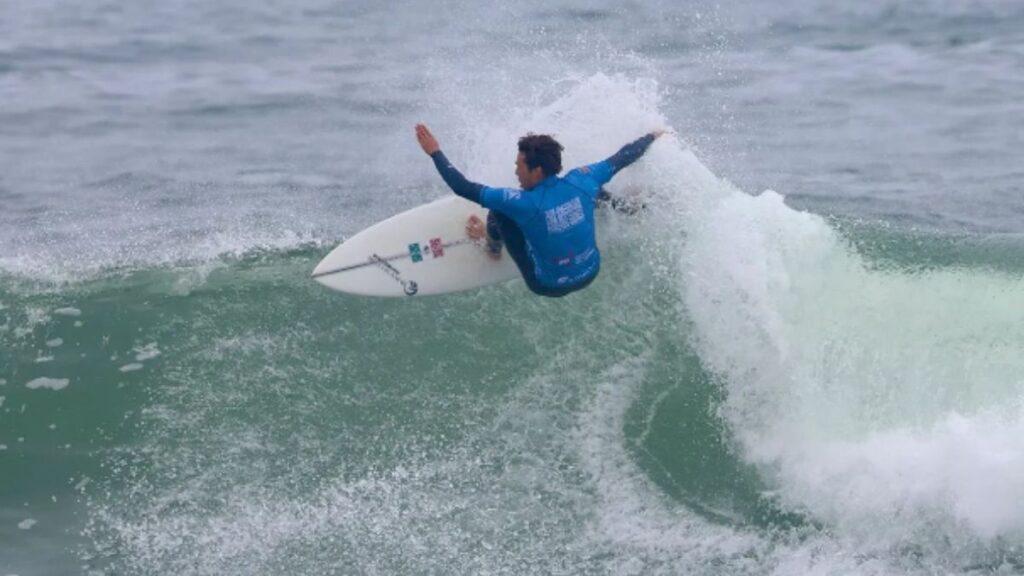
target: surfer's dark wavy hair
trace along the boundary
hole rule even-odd
[[[531,169],[540,167],[546,176],[557,175],[562,169],[561,153],[564,149],[556,140],[549,135],[528,133],[527,135],[520,138],[518,142],[518,151],[523,154],[526,165]]]

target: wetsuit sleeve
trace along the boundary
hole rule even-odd
[[[596,199],[601,187],[612,179],[617,172],[633,163],[644,154],[655,138],[653,134],[648,134],[624,146],[612,156],[603,161],[581,167],[573,170],[566,175],[566,179],[586,190],[590,191],[592,198]]]
[[[534,205],[525,198],[521,190],[508,188],[497,188],[483,187],[480,204],[484,207],[506,215],[518,222],[522,219],[528,217],[535,209]]]
[[[481,204],[481,193],[484,188],[481,184],[470,181],[464,177],[462,173],[451,164],[442,151],[438,150],[431,155],[436,168],[445,182],[452,190],[457,195],[479,204]]]
[[[568,172],[564,179],[568,182],[586,193],[591,200],[595,200],[602,186],[612,178],[613,174],[612,167],[607,160],[579,167]]]
[[[612,167],[612,177],[619,171],[633,163],[643,155],[655,139],[654,134],[648,134],[624,146],[617,152],[606,160]]]

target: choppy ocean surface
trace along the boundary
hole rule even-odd
[[[1024,37],[1024,4],[1004,1],[636,2],[397,3],[300,1],[122,3],[14,0],[0,9],[0,575],[341,574],[1024,574]],[[642,191],[657,208],[637,217],[603,214],[604,269],[592,288],[559,301],[533,298],[519,282],[449,296],[403,300],[364,299],[328,292],[307,278],[315,263],[337,243],[377,220],[448,193],[412,136],[415,121],[430,123],[451,159],[477,181],[513,185],[514,139],[528,131],[555,133],[566,147],[566,166],[595,161],[656,126],[674,130],[611,186]]]

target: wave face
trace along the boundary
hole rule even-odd
[[[0,182],[0,305],[0,571],[22,574],[967,574],[1019,571],[1024,564],[1024,384],[1021,238],[1013,233],[1012,168],[990,156],[992,192],[971,212],[943,192],[948,181],[925,180],[909,196],[895,190],[913,180],[920,146],[881,166],[885,145],[852,158],[836,151],[867,135],[834,126],[835,109],[875,122],[906,109],[939,61],[1019,57],[1015,8],[953,7],[930,1],[919,8],[785,6],[734,13],[671,5],[574,9],[527,3],[486,10],[458,4],[464,18],[449,24],[431,10],[408,6],[408,15],[352,2],[350,12],[304,2],[302,14],[167,7],[153,14],[67,12],[58,20],[69,46],[36,46],[14,29],[0,52],[0,71],[17,95],[20,76],[41,68],[98,77],[78,97],[121,103],[117,123],[103,107],[66,108],[60,90],[16,102],[4,150],[20,161]],[[557,300],[535,298],[518,282],[434,298],[377,301],[327,292],[307,276],[336,242],[380,218],[445,193],[429,163],[412,145],[411,124],[428,118],[450,157],[475,181],[513,185],[514,139],[528,131],[554,133],[564,145],[566,167],[593,162],[655,126],[675,129],[609,185],[613,194],[642,194],[650,208],[638,215],[599,214],[603,273],[587,291]],[[778,112],[781,76],[823,90],[799,121]],[[154,18],[178,29],[222,31],[179,42],[127,26]],[[801,143],[800,155],[769,143],[751,151],[731,140],[743,126],[765,138]],[[797,178],[775,191],[765,184],[794,169],[795,156],[836,191]],[[388,46],[382,63],[337,42],[335,36]],[[973,108],[962,137],[1000,106],[991,92]],[[909,81],[896,113],[877,89],[896,77]],[[15,13],[20,26],[53,20],[47,4]],[[395,35],[396,17],[453,32],[436,39],[419,25]],[[804,146],[831,121],[837,148]],[[190,81],[175,76],[182,61],[210,68]],[[66,165],[24,151],[46,141]],[[85,42],[107,29],[124,32],[111,45]],[[934,162],[972,158],[951,144]],[[962,185],[972,172],[961,165],[949,178]],[[148,88],[119,81],[150,73]],[[580,33],[552,34],[541,26],[571,26]],[[780,36],[801,47],[779,56]],[[966,97],[953,73],[952,102]],[[991,28],[1003,35],[989,41],[974,37]],[[238,68],[250,50],[261,64]],[[877,74],[849,86],[866,66]],[[929,21],[928,34],[903,24]],[[729,48],[740,37],[755,47]],[[886,179],[895,189],[869,190]]]
[[[689,236],[684,261],[688,282],[680,289],[694,323],[701,361],[716,374],[728,397],[718,409],[746,458],[761,469],[784,508],[801,511],[869,549],[887,549],[910,540],[930,554],[962,554],[1022,537],[1018,497],[1024,452],[1014,440],[1022,424],[1020,407],[1022,359],[1013,349],[1022,336],[1020,310],[1013,305],[1023,296],[1019,274],[957,267],[923,271],[873,267],[819,217],[790,210],[773,191],[755,197],[735,193],[721,200]]]

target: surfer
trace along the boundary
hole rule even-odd
[[[446,159],[437,140],[426,125],[416,124],[416,137],[423,151],[430,156],[443,179],[456,194],[489,209],[486,224],[474,215],[467,224],[467,234],[474,240],[486,239],[487,252],[495,259],[500,258],[502,243],[518,267],[529,289],[540,296],[560,297],[584,288],[596,278],[600,265],[600,254],[595,241],[594,204],[608,194],[601,187],[621,170],[636,161],[665,130],[656,130],[623,147],[606,160],[574,169],[560,178],[562,146],[551,136],[531,133],[519,139],[515,170],[521,189],[488,187],[468,180]]]

